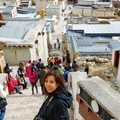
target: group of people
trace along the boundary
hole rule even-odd
[[[27,89],[27,83],[25,79],[25,77],[28,77],[31,84],[32,92],[33,95],[35,93],[34,88],[35,88],[37,94],[38,92],[37,82],[39,81],[41,87],[42,93],[43,94],[47,96],[46,99],[43,104],[36,116],[35,115],[34,120],[43,120],[41,119],[48,120],[60,120],[64,119],[65,120],[69,120],[69,116],[67,108],[70,108],[72,103],[72,95],[67,91],[68,81],[68,73],[70,72],[74,72],[78,70],[79,70],[79,66],[77,65],[76,61],[73,61],[72,66],[70,66],[70,62],[71,62],[70,58],[70,54],[68,50],[66,50],[66,56],[62,59],[57,56],[53,58],[47,58],[48,64],[45,66],[41,59],[40,60],[31,62],[31,60],[26,63],[26,65],[21,61],[20,60],[18,71],[17,69],[17,74],[16,79],[9,73],[12,71],[9,67],[8,62],[6,65],[5,69],[4,69],[7,74],[8,72],[8,79],[7,84],[9,92],[16,91],[16,93],[22,94],[21,90],[20,92],[18,85],[22,85],[23,89]],[[89,69],[89,65],[85,63],[85,70],[88,74]],[[3,110],[3,113],[5,113],[5,107]],[[2,88],[3,94],[5,89]],[[87,60],[86,60],[86,63],[89,61]],[[5,97],[6,97],[6,95],[2,96]]]
[[[24,72],[25,72],[23,68],[24,67],[20,65],[22,64],[20,61],[19,66],[16,77],[13,77],[11,73],[12,71],[12,69],[10,69],[8,63],[6,63],[6,65],[4,69],[4,72],[8,74],[8,80],[6,81],[6,85],[7,83],[9,93],[15,92],[21,94],[23,93],[20,91],[20,88],[22,85],[23,89],[27,89],[27,83],[25,79],[25,75]]]
[[[36,93],[38,93],[37,82],[39,80],[42,92],[42,94],[46,95],[46,99],[43,104],[40,108],[37,114],[34,118],[34,120],[60,120],[64,119],[65,120],[69,120],[68,108],[70,108],[72,104],[72,96],[67,90],[65,85],[66,81],[64,77],[64,74],[65,70],[63,66],[62,65],[62,61],[59,57],[55,57],[55,58],[48,59],[48,65],[46,66],[44,66],[44,64],[40,58],[39,61],[32,61],[34,62],[29,61],[26,65],[25,67],[26,73],[26,77],[28,77],[30,81],[32,88],[32,94],[34,94],[34,86],[36,89]]]

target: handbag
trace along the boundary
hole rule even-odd
[[[44,114],[43,111],[40,115],[40,110],[33,120],[45,120],[45,118],[43,118]],[[45,107],[45,112],[47,108],[54,97],[51,97],[47,104],[46,109]]]
[[[6,98],[1,98],[0,101],[0,110],[6,106],[7,104]]]
[[[39,115],[35,116],[34,120],[46,120],[44,118]]]

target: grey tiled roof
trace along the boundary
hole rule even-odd
[[[48,8],[60,8],[60,5],[49,5]]]
[[[99,55],[112,54],[112,50],[119,50],[120,48],[120,42],[119,40],[115,40],[111,37],[114,36],[120,36],[120,22],[113,22],[110,24],[106,25],[88,25],[84,24],[76,25],[73,24],[73,30],[68,30],[66,33],[68,43],[69,42],[71,42],[72,46],[73,53],[79,52],[82,55]],[[100,43],[102,44],[99,44]]]
[[[26,34],[29,29],[30,28],[35,26],[35,24],[39,21],[7,21],[6,25],[1,27],[0,26],[0,31],[1,35],[0,33],[0,39],[1,37],[6,38],[14,38],[23,39],[24,35]]]

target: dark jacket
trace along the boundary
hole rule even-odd
[[[47,98],[46,101],[45,101],[40,109],[40,112],[39,110],[38,115],[43,114],[42,116],[45,116],[42,118],[46,118],[43,120],[69,120],[69,116],[67,108],[70,108],[72,103],[72,96],[69,92],[65,91],[64,92],[57,96],[52,99],[50,103],[49,101],[50,97]],[[33,119],[36,120],[38,119]]]
[[[74,64],[73,62],[72,67],[74,70],[75,71],[79,70],[78,69],[78,66],[75,62]]]
[[[39,78],[40,84],[42,84],[43,86],[44,82],[44,77],[47,72],[45,69],[43,69],[39,71],[36,78],[36,82],[37,82]]]

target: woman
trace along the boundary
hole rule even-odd
[[[14,92],[15,89],[16,93],[22,94],[23,93],[19,90],[17,80],[13,77],[11,76],[9,71],[7,72],[8,74],[8,79],[7,84],[9,93],[10,92]]]
[[[35,70],[35,68],[32,63],[32,66],[30,70],[29,79],[30,82],[32,87],[32,94],[34,94],[34,86],[36,89],[36,93],[38,93],[38,89],[36,83],[36,78],[37,74]]]
[[[7,94],[6,95],[7,88],[7,84],[5,82],[4,87],[1,83],[0,86],[0,99],[5,98],[6,98]],[[5,107],[1,109],[0,112],[0,120],[4,120],[4,118],[6,111],[6,107]]]
[[[72,95],[68,92],[65,90],[65,81],[63,77],[60,73],[59,71],[51,71],[47,73],[44,78],[44,88],[45,92],[44,92],[47,96],[47,98],[40,109],[38,113],[34,119],[35,120],[69,120],[69,116],[67,108],[71,108],[70,107],[72,103]]]

